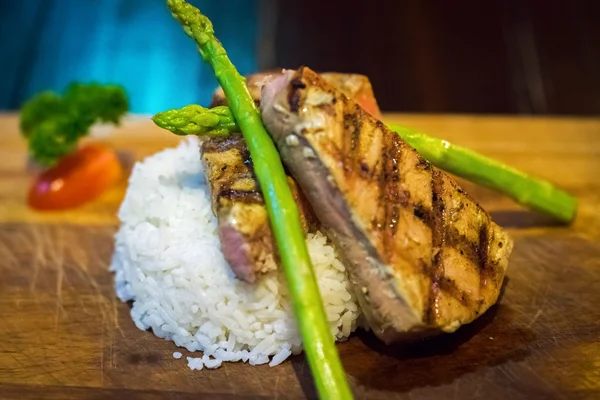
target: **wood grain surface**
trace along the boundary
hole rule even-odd
[[[472,148],[554,182],[581,198],[580,214],[572,227],[557,226],[542,216],[528,212],[502,196],[466,183],[465,188],[515,237],[515,248],[501,302],[478,320],[453,334],[410,345],[384,347],[368,333],[360,332],[338,347],[358,399],[434,399],[535,399],[600,398],[600,119],[538,119],[493,117],[388,115],[388,119]],[[71,212],[40,214],[27,209],[24,197],[32,176],[26,167],[26,149],[19,135],[16,115],[0,115],[0,335],[0,399],[84,399],[315,398],[315,392],[304,356],[297,356],[278,367],[227,364],[215,371],[190,371],[184,359],[174,360],[173,351],[188,352],[133,326],[127,305],[117,301],[113,289],[113,277],[108,270],[117,223],[115,215],[124,193],[125,183],[93,203]],[[177,143],[179,138],[153,127],[146,118],[134,117],[105,138],[135,160]]]

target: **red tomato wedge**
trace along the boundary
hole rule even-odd
[[[109,146],[101,144],[89,144],[60,159],[57,165],[43,172],[35,181],[28,194],[28,203],[31,208],[42,210],[56,210],[77,207],[96,198],[107,189],[119,182],[124,174],[123,168],[114,149]]]
[[[373,97],[371,93],[362,93],[357,96],[354,99],[362,108],[376,118],[380,120],[382,119],[382,115],[374,97]]]

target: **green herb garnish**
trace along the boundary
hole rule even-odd
[[[75,150],[79,140],[88,134],[92,125],[97,122],[113,123],[118,124],[120,119],[128,110],[128,100],[124,89],[120,86],[93,84],[86,84],[74,83],[69,85],[62,96],[57,93],[48,91],[37,94],[23,105],[21,112],[21,120],[20,125],[22,134],[27,140],[30,154],[35,161],[46,166],[52,166],[63,156]]]

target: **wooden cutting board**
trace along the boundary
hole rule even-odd
[[[465,188],[515,237],[515,247],[502,300],[478,320],[453,334],[411,345],[385,347],[369,334],[360,331],[338,348],[358,398],[430,399],[435,398],[533,399],[600,398],[600,119],[550,119],[388,115],[388,119],[469,147],[557,183],[581,198],[579,217],[572,227],[554,226],[544,217],[525,211],[506,198],[466,183]],[[173,351],[188,352],[133,326],[127,305],[117,301],[113,289],[113,277],[108,270],[117,223],[115,215],[124,192],[125,185],[108,193],[98,201],[71,212],[40,214],[27,209],[24,200],[30,177],[26,171],[26,149],[18,133],[17,115],[0,115],[0,340],[0,399],[84,399],[315,398],[315,392],[304,356],[297,356],[278,367],[227,364],[215,371],[190,371],[184,359],[174,360]],[[158,129],[144,118],[132,118],[105,139],[137,159],[178,143],[179,138]]]

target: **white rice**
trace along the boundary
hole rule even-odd
[[[116,236],[116,247],[111,267],[115,274],[117,296],[123,301],[134,300],[131,317],[140,330],[151,328],[156,336],[169,340],[191,352],[203,351],[203,358],[186,357],[191,369],[216,368],[224,361],[243,361],[254,365],[267,364],[274,366],[302,350],[302,342],[296,327],[282,273],[278,271],[263,275],[256,284],[247,284],[235,278],[221,252],[216,220],[211,211],[209,192],[199,157],[198,140],[190,139],[176,148],[162,151],[136,164],[129,180],[129,188],[119,212],[121,226]],[[338,341],[347,338],[355,329],[360,312],[351,292],[344,267],[324,235],[317,233],[308,237],[307,241],[333,335]]]

